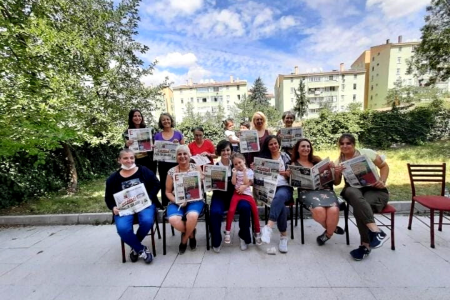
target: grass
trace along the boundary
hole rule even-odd
[[[440,164],[444,162],[450,163],[450,140],[446,141],[441,141],[430,143],[420,146],[408,146],[380,151],[378,152],[386,155],[390,170],[387,184],[390,192],[390,201],[402,201],[411,199],[411,190],[407,168],[407,163],[426,164]],[[440,188],[435,184],[422,184],[417,192],[421,194],[440,194]],[[339,153],[336,148],[335,150],[326,150],[316,151],[315,154],[323,158],[329,157],[333,161],[337,159]],[[450,166],[447,166],[446,179],[446,185],[450,187]],[[335,189],[338,193],[343,189],[343,183]]]
[[[37,199],[30,199],[19,206],[13,207],[0,211],[0,215],[22,215],[45,214],[82,213],[109,212],[105,204],[104,199],[105,177],[87,182],[81,182],[78,193],[69,196],[65,192],[53,193]],[[450,153],[450,140],[430,143],[420,146],[407,146],[378,152],[385,154],[390,168],[390,174],[388,180],[388,186],[391,196],[391,201],[406,200],[410,200],[411,196],[411,192],[406,164],[409,162],[414,163],[430,164],[446,162],[449,163]],[[316,151],[315,154],[323,158],[329,157],[333,161],[337,159],[339,153],[337,149],[327,150]],[[423,193],[435,194],[439,192],[436,185],[423,185]],[[450,166],[448,166],[446,175],[447,181],[447,186],[450,186],[449,182],[450,178]],[[342,191],[343,183],[335,189],[338,192]]]

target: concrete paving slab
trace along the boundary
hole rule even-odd
[[[191,288],[166,288],[162,287],[164,288],[160,288],[154,300],[171,300],[175,299],[180,300],[188,300],[190,296],[191,290]]]
[[[162,285],[164,287],[186,287],[188,288],[193,287],[200,265],[201,264],[174,264],[171,268],[164,281]]]
[[[160,288],[154,287],[145,287],[129,286],[125,291],[120,298],[120,300],[130,300],[128,299],[137,300],[147,300],[154,299],[159,289]]]

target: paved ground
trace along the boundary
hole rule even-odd
[[[237,237],[234,231],[233,246],[223,247],[220,254],[205,250],[204,223],[198,225],[199,248],[194,252],[188,251],[182,256],[176,255],[180,235],[168,237],[169,247],[167,256],[162,256],[162,242],[157,240],[157,256],[150,266],[141,261],[122,264],[120,256],[120,244],[114,226],[60,226],[0,228],[0,299],[134,299],[247,299],[434,299],[450,299],[450,228],[444,226],[444,232],[437,232],[435,250],[429,247],[429,230],[415,219],[412,232],[406,229],[407,217],[397,216],[396,251],[390,250],[389,240],[382,248],[374,250],[366,261],[354,262],[349,255],[349,251],[357,246],[358,239],[356,226],[350,225],[350,246],[345,245],[345,237],[336,235],[322,247],[317,246],[314,238],[323,231],[313,220],[306,220],[306,245],[300,245],[300,227],[295,228],[295,239],[289,241],[289,254],[266,255],[266,246],[251,246],[245,253],[239,250]],[[274,233],[273,244],[278,243],[278,236]]]

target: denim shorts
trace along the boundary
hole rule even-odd
[[[168,218],[169,218],[173,216],[180,216],[182,217],[190,213],[190,212],[194,212],[200,215],[203,209],[204,203],[203,201],[195,201],[191,202],[188,202],[186,206],[182,207],[174,203],[170,203],[167,208],[167,214]]]

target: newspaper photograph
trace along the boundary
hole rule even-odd
[[[259,152],[260,150],[259,139],[258,134],[256,130],[244,130],[239,132],[239,136],[240,142],[239,141],[240,151],[242,153]]]
[[[279,173],[280,167],[280,162],[276,160],[259,158],[255,158],[253,172],[254,170],[254,183],[253,187],[256,200],[262,201],[269,204],[271,203],[275,195]]]
[[[199,166],[201,166],[205,165],[210,164],[210,159],[206,156],[198,154],[199,155],[192,156],[191,159],[192,162]]]
[[[181,204],[187,202],[202,200],[202,196],[201,179],[200,172],[196,171],[191,172],[177,173],[176,172],[173,176],[175,195],[175,204]]]
[[[282,128],[280,129],[281,143],[281,147],[293,148],[297,141],[303,137],[303,129],[300,127],[293,127],[289,128]]]
[[[334,173],[331,167],[329,158],[326,158],[315,165],[314,167],[310,168],[299,166],[295,166],[291,165],[287,168],[291,171],[290,182],[291,186],[300,188],[305,189],[315,190],[334,180]]]
[[[343,171],[343,175],[349,184],[353,187],[360,188],[366,186],[371,186],[375,184],[379,179],[376,166],[373,163],[366,155],[362,155],[341,163],[345,167]]]
[[[128,129],[128,136],[130,140],[133,140],[133,144],[128,148],[134,151],[133,152],[137,153],[151,151],[153,146],[152,143],[152,132],[150,128],[142,128],[138,129]]]
[[[154,148],[154,155],[153,160],[155,161],[172,162],[176,162],[176,149],[179,144],[174,143],[166,141],[155,141]]]
[[[204,170],[205,179],[204,180],[205,191],[208,192],[215,190],[223,191],[227,191],[228,185],[228,166],[209,165],[205,165]]]
[[[119,211],[119,215],[122,216],[131,215],[135,213],[139,212],[148,207],[151,206],[152,202],[148,195],[143,183],[136,185],[123,190],[113,195],[114,199],[115,199],[116,205]]]

